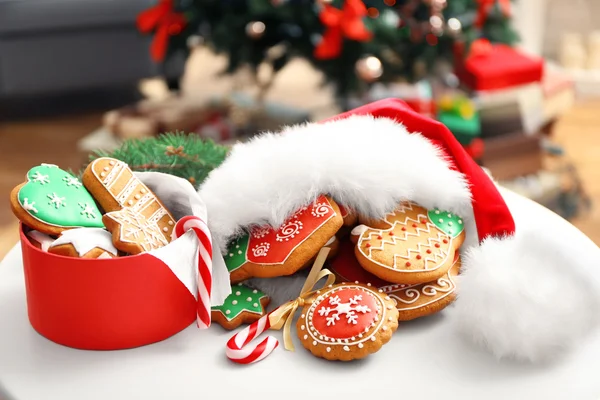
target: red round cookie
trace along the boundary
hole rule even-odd
[[[332,286],[318,292],[318,297],[309,305],[304,308],[297,324],[298,334],[303,345],[316,356],[331,360],[337,360],[348,361],[364,357],[379,350],[383,344],[387,343],[398,326],[398,312],[391,298],[369,285],[344,283]]]

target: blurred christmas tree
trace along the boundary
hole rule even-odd
[[[476,39],[485,38],[494,43],[514,44],[518,37],[510,26],[511,8],[510,0],[160,0],[158,5],[140,14],[137,24],[141,32],[155,34],[151,52],[156,62],[162,62],[174,52],[190,52],[190,43],[201,41],[215,51],[228,56],[229,64],[226,73],[235,73],[243,67],[249,68],[259,89],[259,101],[271,86],[274,76],[294,57],[304,58],[324,74],[326,81],[334,85],[340,100],[362,90],[375,81],[386,82],[405,80],[410,82],[423,78],[442,60],[452,63],[457,43],[467,47]],[[266,78],[257,71],[267,67]]]

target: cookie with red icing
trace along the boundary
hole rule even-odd
[[[297,333],[304,347],[308,349],[313,355],[330,360],[349,361],[362,358],[377,351],[390,340],[393,333],[398,328],[398,312],[391,298],[369,284],[343,283],[336,285],[330,286],[317,292],[317,296],[310,304],[305,306],[297,323]]]
[[[461,260],[458,252],[456,253],[451,268],[441,277],[433,281],[421,284],[393,284],[382,280],[364,270],[357,261],[354,254],[354,245],[348,241],[341,244],[339,256],[329,264],[328,268],[336,275],[336,282],[356,281],[361,282],[369,282],[382,291],[394,301],[399,312],[399,320],[406,321],[433,314],[442,310],[455,300],[457,286],[456,279],[461,269]]]
[[[453,264],[455,254],[463,243],[465,236],[463,221],[460,217],[442,210],[428,210],[413,203],[402,203],[395,211],[386,215],[383,220],[366,222],[353,229],[352,236],[356,242],[355,255],[360,265],[370,273],[388,282],[403,284],[419,284],[433,281],[445,275]]]
[[[266,278],[290,275],[309,264],[322,247],[326,245],[341,227],[343,222],[339,208],[334,201],[325,196],[321,196],[312,203],[301,208],[277,229],[269,227],[260,227],[252,229],[249,233],[233,241],[229,246],[224,258],[230,274],[231,283],[236,283],[252,277]]]

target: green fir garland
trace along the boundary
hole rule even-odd
[[[196,135],[178,132],[174,133],[165,133],[155,137],[143,139],[131,139],[126,141],[117,149],[111,152],[97,151],[90,156],[90,162],[99,157],[111,157],[127,163],[133,171],[152,171],[170,174],[186,179],[197,188],[207,177],[209,173],[223,162],[228,152],[228,148],[218,144],[211,140],[203,139]]]

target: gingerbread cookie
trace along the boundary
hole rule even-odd
[[[10,196],[11,208],[16,217],[26,225],[40,232],[53,235],[57,235],[67,229],[82,227],[103,227],[101,213],[92,197],[77,178],[54,165],[48,164],[43,164],[29,170],[27,174],[27,182],[19,185],[13,189]]]
[[[28,237],[31,244],[42,251],[47,252],[49,247],[55,240],[54,238],[48,235],[34,230],[26,232],[26,236]]]
[[[48,251],[50,253],[64,256],[84,258],[97,258],[116,257],[118,252],[112,242],[112,235],[104,229],[98,228],[79,228],[65,231],[49,246]]]
[[[103,221],[107,228],[112,234],[112,242],[117,249],[130,254],[137,254],[157,249],[167,245],[169,242],[165,237],[164,232],[159,226],[156,219],[148,218],[143,214],[132,207],[126,207],[119,211],[109,212],[103,216]]]
[[[413,203],[403,203],[393,212],[389,214],[381,221],[370,221],[355,228],[353,236],[357,237],[355,252],[359,264],[366,270],[384,280],[392,283],[415,284],[430,282],[444,276],[453,264],[455,254],[462,244],[465,236],[463,222],[458,216],[437,209],[429,211]]]
[[[389,341],[393,333],[398,328],[398,312],[391,298],[370,285],[343,283],[336,285],[330,286],[318,292],[318,296],[314,299],[310,305],[305,306],[297,323],[297,332],[302,343],[313,355],[330,360],[337,360],[348,361],[362,358],[379,350],[383,345]]]
[[[354,246],[350,243],[343,243],[340,247],[340,255],[328,267],[336,276],[336,282],[356,281],[363,282],[370,282],[376,287],[380,289],[394,301],[399,312],[399,320],[406,321],[433,314],[445,308],[456,299],[456,276],[460,273],[461,262],[459,252],[455,253],[454,261],[452,266],[445,275],[431,282],[416,285],[392,284],[384,281],[364,270],[358,263],[354,255]]]
[[[211,319],[222,326],[226,329],[231,330],[236,328],[243,324],[249,324],[259,319],[266,314],[266,308],[270,301],[269,297],[259,290],[250,288],[240,283],[232,287],[232,292],[221,306],[212,306]]]
[[[161,239],[156,239],[156,243],[170,242],[175,223],[174,218],[155,195],[133,173],[126,163],[111,158],[103,157],[90,162],[83,175],[83,183],[96,199],[105,212],[119,211],[125,208],[131,209],[133,213],[125,213],[130,216],[140,214],[151,227],[151,232],[160,231]]]
[[[325,196],[320,196],[316,201],[300,209],[276,230],[269,227],[263,227],[252,229],[250,233],[237,239],[230,244],[227,253],[224,258],[230,274],[230,278],[233,284],[252,277],[265,278],[290,275],[307,265],[325,244],[332,238],[342,225],[342,218],[337,204]]]

